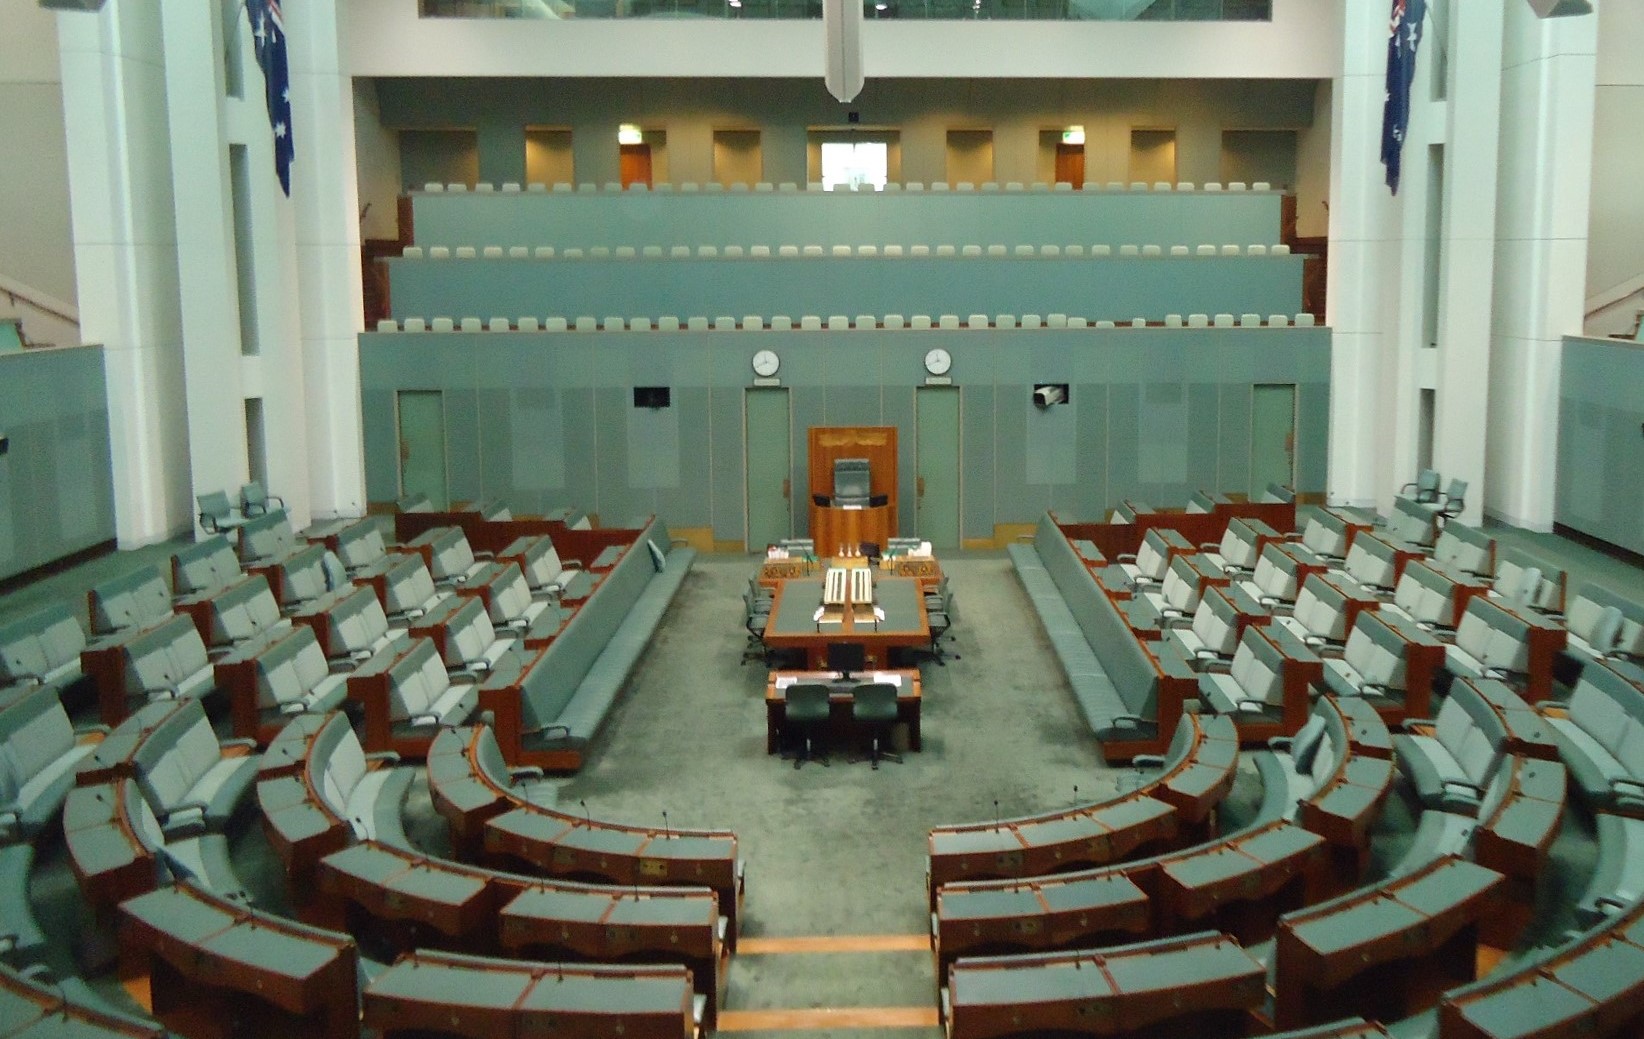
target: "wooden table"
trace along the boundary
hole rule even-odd
[[[884,612],[885,618],[877,623],[857,616],[866,606],[848,602],[842,609],[830,607],[829,616],[819,622],[813,618],[823,596],[823,578],[792,578],[778,583],[763,638],[768,647],[805,651],[807,669],[824,670],[829,643],[857,643],[865,648],[869,668],[884,668],[889,650],[896,648],[917,648],[930,646],[930,631],[924,603],[922,582],[915,578],[882,577],[876,574],[874,584],[876,603]]]
[[[916,752],[922,750],[920,721],[922,696],[921,676],[915,668],[891,671],[863,671],[851,680],[843,680],[833,671],[772,671],[768,678],[765,696],[767,720],[766,754],[778,753],[780,743],[780,732],[785,712],[785,688],[794,683],[820,683],[830,686],[830,726],[844,730],[853,724],[851,714],[852,692],[859,685],[882,681],[900,685],[897,701],[899,721],[907,725],[909,737],[909,749]]]

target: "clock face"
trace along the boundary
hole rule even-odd
[[[760,377],[770,377],[775,375],[779,369],[780,363],[779,356],[772,350],[761,350],[754,355],[752,362],[752,366],[756,375]]]
[[[947,373],[951,369],[952,360],[948,351],[942,348],[934,348],[927,353],[924,360],[924,365],[930,374],[939,376]]]

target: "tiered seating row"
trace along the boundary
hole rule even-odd
[[[1198,255],[1151,258],[1138,254],[1031,260],[1009,256],[804,257],[755,263],[736,258],[625,257],[541,260],[507,255],[435,261],[400,258],[389,261],[393,317],[399,320],[436,315],[519,315],[548,312],[579,315],[688,314],[745,314],[764,308],[791,314],[883,314],[904,308],[929,314],[1067,312],[1162,321],[1173,312],[1294,313],[1301,303],[1302,257],[1294,255]]]
[[[593,185],[536,191],[421,192],[411,195],[416,242],[434,246],[552,244],[563,247],[686,245],[731,241],[772,246],[785,241],[851,246],[940,240],[1021,244],[1065,241],[1069,228],[1079,227],[1086,240],[1179,244],[1276,241],[1281,233],[1282,195],[1266,190],[1179,190],[1092,185],[1081,191],[973,191],[911,185],[889,185],[884,192],[798,191],[798,184],[767,191],[668,190],[596,190]]]
[[[821,182],[796,183],[735,182],[727,186],[717,182],[699,183],[687,181],[675,186],[667,182],[652,186],[639,183],[624,185],[619,182],[594,183],[526,182],[523,189],[532,192],[551,191],[555,193],[647,193],[665,194],[677,191],[682,194],[753,191],[758,192],[780,191],[785,193],[801,191],[852,194],[873,194],[869,190],[855,191],[842,188],[827,189]],[[1029,183],[1012,181],[1003,183],[1003,190],[1010,192],[1084,191],[1088,193],[1105,192],[1193,192],[1201,187],[1191,182],[1091,182],[1077,188],[1068,182],[1053,183],[1036,181]],[[521,182],[482,182],[471,184],[464,182],[427,182],[420,191],[428,194],[473,192],[481,195],[495,191],[505,194],[520,192]],[[1247,191],[1266,192],[1273,190],[1268,182],[1208,182],[1202,185],[1202,191],[1213,193],[1225,190],[1235,193]],[[962,182],[950,186],[955,193],[1000,191],[999,182]],[[898,191],[918,192],[926,189],[924,182],[887,183],[881,191],[891,193]],[[951,190],[948,182],[933,182],[928,186],[933,193]]]
[[[649,317],[551,317],[489,318],[409,317],[402,322],[388,318],[378,321],[375,332],[452,333],[643,331],[773,331],[912,330],[1114,328],[1190,328],[1315,327],[1313,314],[1245,314],[1203,314],[1165,314],[1162,324],[1140,317],[1120,321],[1055,314],[1044,315],[976,314],[911,315],[805,315],[797,320],[782,314],[768,318],[758,315],[679,318],[675,316]]]
[[[664,247],[660,245],[568,247],[513,245],[406,246],[400,259],[411,260],[531,259],[535,260],[630,259],[808,259],[850,257],[900,259],[940,258],[1097,259],[1112,257],[1141,257],[1290,256],[1290,246],[1280,243],[1171,245],[1167,247],[1155,244],[1053,244],[1008,246],[993,242],[989,244],[887,245],[778,245],[773,252],[771,246],[712,245]]]

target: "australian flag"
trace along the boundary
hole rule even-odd
[[[1427,0],[1392,0],[1386,71],[1386,88],[1381,155],[1386,171],[1386,181],[1393,194],[1397,193],[1400,179],[1401,155],[1409,119],[1411,85],[1415,70],[1417,49],[1420,42]]]
[[[266,104],[273,134],[276,171],[284,194],[290,196],[290,169],[294,153],[290,98],[287,42],[279,0],[244,0],[253,34],[256,60],[264,75]]]

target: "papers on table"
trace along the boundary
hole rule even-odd
[[[831,678],[827,675],[781,674],[774,679],[774,689],[783,690],[799,682],[830,681],[839,681],[837,674]],[[856,680],[860,684],[885,684],[900,688],[903,683],[903,676],[896,672],[876,671],[859,675]]]

